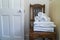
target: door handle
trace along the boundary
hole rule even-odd
[[[22,13],[21,9],[20,11],[19,9],[19,13]]]
[[[20,8],[19,13],[20,13],[24,12],[25,14],[25,10],[21,9]]]

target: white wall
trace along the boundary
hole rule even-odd
[[[25,36],[28,36],[29,34],[28,35],[29,31],[29,13],[30,15],[29,10],[29,5],[32,4],[45,4],[46,8],[45,6],[45,11],[48,16],[49,14],[49,0],[25,0],[25,7],[24,5],[25,9]],[[27,38],[27,40],[28,40],[28,39]]]
[[[54,1],[50,1],[50,10],[49,8],[50,12],[49,13],[51,14],[49,14],[52,20],[52,22],[53,20],[56,25],[56,29],[57,35],[57,40],[60,40],[60,0],[52,0]]]
[[[25,27],[25,31],[24,29],[25,33],[24,31],[25,35],[25,39],[28,40],[29,40],[29,36],[28,38],[29,32],[29,0],[25,0],[24,2],[26,3],[24,4],[25,10],[25,22],[24,20],[25,26],[24,24]]]

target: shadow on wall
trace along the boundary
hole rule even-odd
[[[60,17],[59,19],[60,15],[60,11],[58,10],[60,10],[60,6],[58,0],[54,0],[53,2],[50,2],[49,7],[49,15],[52,20],[52,22],[53,20],[56,25],[56,30],[57,36],[57,40],[60,40],[60,31],[59,33],[60,29]]]

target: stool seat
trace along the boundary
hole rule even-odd
[[[36,38],[40,38],[38,37],[43,38],[49,38],[53,40],[56,40],[56,32],[32,32],[29,34],[30,40],[34,40]]]

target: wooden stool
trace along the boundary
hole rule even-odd
[[[42,12],[45,13],[45,3],[44,5],[38,4],[33,4],[35,5],[30,5],[30,25],[29,30],[30,28],[29,34],[29,38],[30,40],[34,40],[36,38],[40,38],[38,37],[43,38],[43,40],[45,40],[45,38],[47,38],[51,40],[56,40],[56,32],[55,31],[53,32],[34,32],[33,30],[34,24],[33,24],[35,20],[35,16],[39,15],[38,14],[38,12]]]

